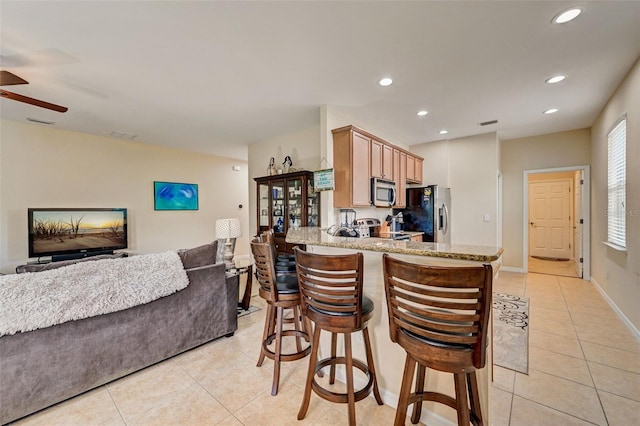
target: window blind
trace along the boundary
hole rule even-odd
[[[626,247],[626,179],[626,117],[623,117],[613,128],[608,135],[608,208],[607,212],[608,232],[608,242],[624,248]]]

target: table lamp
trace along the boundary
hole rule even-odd
[[[234,268],[232,245],[231,239],[241,237],[242,235],[240,221],[238,218],[232,218],[228,219],[220,219],[216,220],[216,239],[226,239],[225,244],[224,260],[227,270]]]

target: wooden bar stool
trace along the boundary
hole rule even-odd
[[[273,256],[275,260],[275,267],[277,275],[287,274],[296,275],[295,254],[277,254],[274,233],[272,229],[270,229],[259,235],[261,242],[267,242],[271,244],[273,252]]]
[[[260,355],[256,366],[260,367],[266,357],[274,360],[274,373],[271,394],[276,395],[278,391],[280,371],[280,363],[301,359],[311,352],[311,348],[309,344],[304,343],[304,348],[302,340],[310,342],[310,323],[301,316],[300,304],[301,298],[296,275],[290,274],[277,275],[275,268],[274,256],[275,250],[269,242],[261,242],[259,238],[254,238],[251,245],[259,288],[259,295],[267,301],[267,308]],[[296,337],[296,351],[292,353],[282,354],[282,341],[284,337]],[[291,309],[293,313],[291,318],[285,320],[285,309]],[[284,329],[284,325],[287,321],[293,323],[293,329]],[[275,349],[271,351],[269,347],[275,340]]]
[[[492,292],[492,265],[473,267],[435,267],[401,261],[383,254],[383,269],[389,321],[390,339],[404,348],[407,354],[395,420],[395,426],[403,425],[409,404],[415,404],[411,420],[415,425],[420,420],[422,401],[433,401],[450,406],[457,411],[458,425],[483,425],[476,375],[476,370],[485,367],[487,335]],[[455,398],[441,393],[424,391],[426,367],[454,374],[455,386]],[[415,390],[411,393],[416,363],[418,368]]]
[[[372,390],[378,404],[383,405],[378,388],[367,323],[373,316],[374,305],[372,300],[363,295],[363,253],[348,255],[321,255],[309,253],[296,247],[294,251],[296,258],[299,285],[302,297],[302,313],[314,323],[312,350],[302,404],[298,414],[298,421],[305,417],[309,404],[312,389],[318,396],[329,401],[348,404],[349,424],[355,425],[355,402],[362,400],[370,394]],[[321,386],[314,377],[323,367],[330,366],[330,384],[335,382],[336,364],[345,364],[347,393],[333,392]],[[362,331],[364,339],[366,355],[366,364],[352,357],[351,333]],[[321,330],[331,332],[331,357],[317,360]],[[353,368],[357,368],[367,375],[368,382],[362,389],[354,391],[354,383]],[[337,333],[344,334],[345,356],[336,357]]]

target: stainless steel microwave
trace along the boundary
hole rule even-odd
[[[395,182],[378,178],[371,178],[371,204],[377,207],[391,207],[395,205],[396,201],[396,189]]]

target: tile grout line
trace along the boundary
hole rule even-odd
[[[128,425],[128,423],[125,419],[119,407],[109,389],[108,384],[105,384],[104,387],[113,403],[120,417],[125,425]]]

